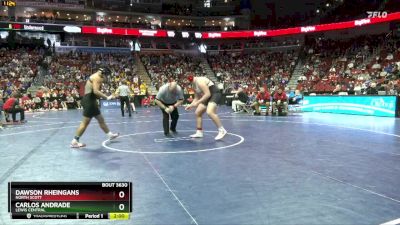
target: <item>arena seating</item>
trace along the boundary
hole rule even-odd
[[[14,50],[3,48],[0,51],[0,88],[4,93],[3,97],[9,97],[14,90],[21,89],[26,91],[30,86],[34,80],[37,74],[38,70],[38,66],[41,62],[43,58],[43,50],[38,49],[18,48]]]
[[[207,74],[205,66],[207,62],[219,81],[225,84],[225,91],[234,90],[240,86],[245,87],[249,94],[256,91],[260,87],[265,87],[272,92],[279,87],[286,87],[291,77],[294,67],[300,62],[304,64],[303,75],[299,79],[297,89],[304,93],[337,94],[341,92],[360,94],[375,94],[379,91],[394,95],[400,93],[400,43],[398,38],[391,34],[372,35],[342,40],[332,40],[317,38],[308,41],[303,47],[304,54],[295,50],[281,51],[276,50],[268,52],[240,48],[242,43],[238,42],[239,48],[217,53],[213,52],[207,55],[207,60],[194,56],[178,54],[171,51],[159,53],[141,53],[139,57],[151,79],[152,85],[158,88],[168,79],[180,80],[186,94],[190,93],[185,76],[192,73],[202,77]],[[45,57],[45,50],[20,47],[13,50],[2,48],[0,52],[0,70],[1,92],[6,99],[14,90],[20,90],[25,94],[34,82],[42,86],[37,95],[31,95],[25,100],[28,110],[41,108],[58,110],[65,109],[66,97],[73,97],[77,107],[83,88],[84,83],[87,78],[99,65],[106,64],[110,66],[115,73],[112,79],[103,86],[103,91],[107,94],[113,93],[121,79],[127,79],[136,94],[146,93],[146,87],[140,87],[141,81],[136,78],[137,70],[134,62],[135,57],[117,54],[72,53],[62,54],[55,53],[50,56]],[[262,47],[264,42],[256,42],[249,40],[248,46]],[[48,65],[44,75],[38,76],[39,66]],[[236,42],[231,42],[229,46],[234,46]],[[222,50],[227,46],[221,45]]]
[[[225,83],[225,89],[237,89],[238,85],[247,86],[250,90],[258,86],[265,86],[271,88],[278,86],[286,86],[296,63],[298,57],[296,52],[291,51],[286,53],[280,52],[272,53],[260,52],[242,53],[238,52],[234,53],[223,53],[216,55],[209,55],[208,58],[210,65],[219,80]]]
[[[379,90],[384,90],[389,83],[392,88],[392,93],[396,87],[399,77],[398,63],[400,60],[399,53],[399,49],[395,49],[395,39],[387,38],[385,34],[380,36],[370,36],[344,41],[320,40],[306,50],[308,54],[304,68],[304,77],[299,83],[297,89],[307,92],[326,93],[337,93],[342,91],[359,93],[366,91],[370,84],[374,83]]]
[[[144,54],[146,55],[141,55],[141,59],[146,68],[146,69],[152,80],[152,85],[158,88],[163,84],[166,80],[173,79],[181,81],[184,89],[188,82],[183,78],[189,74],[195,74],[198,76],[202,76],[206,74],[204,69],[201,64],[201,60],[198,58],[177,54]]]

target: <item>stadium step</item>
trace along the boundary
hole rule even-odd
[[[214,72],[211,68],[206,57],[201,57],[202,67],[203,67],[205,72],[206,72],[206,77],[207,77],[215,83],[218,83],[218,80]]]
[[[137,69],[137,73],[140,79],[144,82],[145,82],[148,88],[148,92],[150,92],[150,94],[156,94],[157,92],[156,88],[153,85],[152,87],[151,79],[146,69],[141,60],[140,56],[137,54],[135,54],[135,62]]]
[[[296,89],[297,85],[298,85],[298,81],[299,77],[303,75],[303,69],[304,65],[302,61],[302,60],[299,59],[296,65],[288,84],[288,87],[291,89]]]

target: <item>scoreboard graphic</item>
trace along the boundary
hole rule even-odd
[[[8,210],[12,219],[98,219],[125,220],[129,219],[132,212],[132,182],[8,182]]]
[[[2,5],[2,6],[13,7],[17,6],[16,5],[16,2],[14,1],[9,1],[3,0],[1,1]]]

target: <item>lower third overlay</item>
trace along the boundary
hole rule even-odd
[[[132,211],[132,182],[8,182],[8,211],[13,219],[98,219],[121,220],[126,220],[130,219]]]

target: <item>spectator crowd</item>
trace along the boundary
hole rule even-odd
[[[350,40],[344,41],[322,40],[318,40],[306,49],[306,58],[302,75],[299,78],[299,82],[297,89],[307,93],[335,93],[346,92],[352,94],[362,94],[377,95],[379,91],[388,95],[396,95],[400,93],[400,43],[398,39],[393,37],[387,37],[387,35],[378,35],[376,36],[365,36]]]
[[[152,85],[157,89],[163,85],[166,81],[171,80],[175,80],[180,81],[180,85],[184,88],[185,93],[190,93],[188,83],[185,78],[188,74],[196,74],[196,76],[205,76],[206,74],[205,69],[201,62],[201,58],[186,55],[174,54],[153,54],[147,55],[141,55],[141,59],[152,81]]]
[[[194,93],[185,77],[190,74],[198,76],[215,76],[216,80],[222,84],[226,93],[244,93],[246,98],[241,94],[241,103],[236,104],[244,111],[246,106],[253,107],[256,113],[260,113],[258,107],[274,107],[276,93],[284,92],[287,96],[283,101],[287,103],[291,101],[296,102],[299,96],[312,93],[323,94],[364,94],[375,95],[379,94],[394,95],[400,94],[400,39],[391,33],[382,35],[368,35],[350,39],[334,40],[318,38],[308,40],[301,50],[249,51],[222,51],[204,56],[185,55],[176,53],[142,53],[138,55],[115,53],[87,53],[75,52],[47,55],[43,49],[20,47],[14,49],[0,48],[0,109],[7,100],[16,96],[19,104],[24,111],[45,110],[64,110],[72,108],[80,108],[80,101],[84,84],[88,77],[102,65],[108,65],[114,74],[103,84],[102,91],[109,95],[114,93],[122,81],[126,81],[135,96],[140,95],[148,96],[148,86],[140,79],[137,65],[142,64],[151,81],[151,85],[157,89],[168,80],[178,80],[187,95]],[[288,85],[294,71],[300,64],[302,68],[301,73],[297,78],[297,87],[289,90]],[[150,105],[151,97],[144,99],[145,105]],[[270,95],[271,103],[267,100]]]

